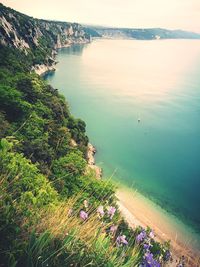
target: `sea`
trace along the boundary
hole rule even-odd
[[[196,238],[200,240],[200,40],[119,40],[97,39],[88,44],[82,44],[60,49],[57,56],[57,71],[46,74],[45,79],[61,93],[66,97],[73,115],[84,120],[87,126],[87,133],[91,143],[97,148],[96,163],[103,168],[103,179],[111,178],[115,181],[120,183],[129,188],[134,188],[144,196],[152,201],[182,223]]]

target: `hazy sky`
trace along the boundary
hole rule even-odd
[[[174,29],[183,29],[196,31],[200,32],[200,0],[0,0],[4,4],[13,8],[19,11],[38,18],[51,19],[75,22],[121,27],[160,27]]]

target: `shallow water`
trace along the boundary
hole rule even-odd
[[[158,204],[170,213],[174,214],[186,224],[190,225],[198,238],[200,233],[200,126],[200,40],[165,40],[147,41],[125,40],[97,40],[87,45],[80,45],[62,49],[58,53],[58,67],[57,71],[46,76],[47,80],[64,94],[69,102],[73,114],[85,120],[90,141],[97,147],[98,152],[96,158],[98,164],[103,167],[105,177],[114,174],[115,180],[120,180],[123,184],[134,187]]]

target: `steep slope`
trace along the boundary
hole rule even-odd
[[[0,3],[0,45],[17,48],[29,55],[32,60],[32,65],[35,65],[34,69],[40,74],[41,70],[40,64],[45,64],[49,68],[53,68],[55,63],[54,59],[56,54],[55,49],[63,47],[71,45],[69,44],[81,43],[85,43],[90,42],[90,36],[84,29],[80,24],[63,22],[41,20],[33,18],[6,7]]]
[[[135,229],[130,229],[118,211],[114,191],[114,187],[108,180],[97,180],[93,173],[88,172],[86,158],[88,139],[86,135],[85,123],[81,120],[73,117],[70,112],[64,97],[55,89],[46,83],[41,77],[30,71],[33,65],[42,64],[52,66],[54,62],[55,49],[73,43],[88,42],[90,38],[87,34],[95,34],[95,30],[86,32],[80,25],[60,22],[51,22],[40,20],[36,20],[0,5],[0,140],[0,255],[0,266],[4,267],[8,266],[17,267],[25,266],[52,267],[74,266],[115,267],[150,266],[160,266],[170,259],[169,243],[161,244],[152,238],[152,232],[149,228],[145,229],[139,227]]]

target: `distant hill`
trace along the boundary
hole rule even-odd
[[[82,25],[75,23],[43,20],[30,17],[5,6],[0,3],[0,45],[3,45],[11,47],[18,48],[23,51],[34,54],[34,60],[33,65],[46,63],[46,64],[50,65],[54,62],[55,54],[55,49],[63,47],[76,43],[85,43],[90,42],[91,37],[122,39],[136,39],[141,40],[164,39],[200,39],[200,34],[178,30],[168,30],[159,28],[145,29],[139,29],[117,28],[106,27],[86,25]]]
[[[115,28],[96,26],[87,26],[89,29],[94,31],[94,33],[104,38],[110,38],[117,39],[115,38],[126,39],[149,40],[160,39],[200,39],[200,34],[197,33],[180,30],[170,30],[159,28],[151,28],[147,29],[133,28],[134,29],[128,28]]]

